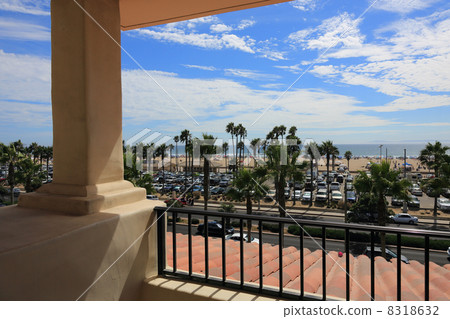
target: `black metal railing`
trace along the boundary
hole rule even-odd
[[[345,231],[345,254],[346,288],[345,299],[350,301],[350,231],[370,232],[370,288],[371,300],[375,300],[375,243],[378,233],[396,234],[397,241],[396,245],[397,251],[397,300],[402,300],[401,281],[401,269],[402,235],[410,235],[424,238],[424,300],[429,301],[430,238],[441,238],[450,239],[450,232],[417,229],[390,227],[384,227],[369,225],[298,219],[276,217],[264,215],[251,215],[180,208],[171,208],[166,213],[167,207],[156,207],[158,222],[157,226],[158,234],[158,272],[160,276],[175,277],[257,293],[265,295],[297,300],[327,300],[326,279],[326,248],[327,242],[326,233],[327,229],[341,229]],[[240,230],[240,282],[229,281],[226,277],[226,262],[225,227],[222,227],[221,243],[222,251],[222,279],[210,278],[209,274],[208,217],[218,218],[224,226],[227,219],[239,220]],[[321,228],[322,262],[322,297],[318,298],[311,295],[305,295],[304,261],[304,246],[305,226]],[[294,225],[300,225],[299,241],[300,265],[300,288],[298,293],[283,290],[283,249],[285,236],[284,231],[285,225]],[[279,289],[264,286],[263,269],[263,222],[278,224],[279,228],[278,239],[279,253]],[[259,286],[244,283],[244,220],[258,222],[259,247],[258,252],[259,266]],[[204,256],[205,270],[204,275],[193,273],[192,260],[192,215],[203,216],[204,220],[204,237],[205,247]],[[187,215],[188,239],[188,271],[177,270],[177,251],[176,238],[177,226],[176,221],[179,214]],[[172,217],[172,260],[173,266],[170,270],[166,264],[166,219],[164,214]],[[334,296],[328,296],[329,300]]]

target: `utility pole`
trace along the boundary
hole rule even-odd
[[[404,172],[403,176],[405,180],[406,178],[406,149],[404,149]],[[407,213],[407,203],[404,199],[403,202],[403,210],[402,208],[403,213]]]

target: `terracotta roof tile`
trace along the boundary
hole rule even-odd
[[[381,257],[375,257],[375,300],[396,300],[397,294],[397,276],[396,267],[397,259],[392,259],[390,263]],[[365,255],[356,256],[350,255],[350,292],[351,300],[370,300],[370,259]],[[339,257],[337,252],[329,251],[326,258],[326,272],[327,296],[345,299],[346,279],[345,267],[346,255]],[[412,259],[409,264],[402,264],[402,300],[424,300],[424,265]],[[304,288],[306,293],[322,294],[322,250],[311,251],[305,248],[303,252],[304,256]],[[450,300],[450,263],[442,267],[430,261],[430,300]],[[284,289],[300,290],[300,251],[294,247],[287,247],[282,249],[283,257],[283,285]],[[263,244],[263,286],[272,286],[278,288],[279,282],[279,249],[278,245]],[[253,243],[244,243],[244,281],[259,284],[259,244]],[[240,280],[240,242],[226,240],[226,270],[227,280]],[[222,278],[222,239],[210,237],[208,246],[209,250],[209,272],[210,276]],[[204,236],[192,236],[192,257],[193,273],[205,274],[205,253]],[[177,270],[188,271],[188,235],[177,234]],[[166,258],[168,268],[173,267],[172,242],[172,234],[168,232]]]

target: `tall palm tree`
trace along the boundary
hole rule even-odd
[[[440,171],[443,165],[448,161],[449,157],[446,153],[450,148],[442,145],[439,141],[436,141],[435,144],[428,143],[424,149],[420,151],[419,159],[422,165],[426,165],[429,169],[433,169],[436,181],[429,181],[427,186],[432,190],[431,194],[434,198],[434,205],[433,214],[436,218],[437,214],[437,200],[440,195],[442,188],[445,188],[445,181],[440,179]]]
[[[243,140],[247,135],[247,130],[241,123],[237,125],[236,130],[236,138],[240,137],[239,138],[239,167],[242,160],[243,154],[244,156],[245,145]]]
[[[33,156],[33,162],[36,163],[36,160],[38,156],[35,155],[37,155],[37,151],[39,146],[36,142],[34,142],[30,144],[27,149],[27,154]]]
[[[268,192],[268,187],[264,183],[267,179],[266,171],[262,168],[258,168],[252,171],[244,168],[239,170],[235,177],[233,181],[233,187],[227,192],[227,196],[239,201],[244,200],[246,201],[246,210],[248,215],[251,215],[253,207],[252,200],[261,198]],[[251,232],[252,224],[250,218],[247,222],[247,241],[251,243]],[[243,234],[243,230],[241,229],[241,237]]]
[[[335,146],[333,144],[332,153],[331,151],[332,161],[332,167],[334,171],[335,168],[335,159],[339,154],[339,149]]]
[[[156,148],[155,155],[161,157],[162,166],[163,178],[163,182],[162,184],[164,190],[165,182],[165,158],[168,147],[165,143],[163,143]]]
[[[278,133],[281,137],[281,141],[283,144],[283,138],[286,133],[287,128],[285,127],[287,126],[281,125],[279,126],[278,127]]]
[[[232,147],[233,153],[235,149],[234,140],[235,130],[235,126],[233,122],[231,122],[227,124],[226,129],[225,131],[230,134],[231,134],[232,142]],[[235,154],[236,156],[236,153]]]
[[[169,164],[170,165],[169,168],[170,172],[172,172],[172,151],[174,148],[173,144],[169,144],[168,146],[169,152],[169,161],[170,159]]]
[[[204,210],[207,210],[208,206],[209,195],[210,177],[209,179],[210,173],[210,164],[209,160],[208,155],[212,155],[216,153],[216,146],[214,145],[201,145],[200,148],[200,154],[203,159],[203,166],[204,178],[203,182],[204,194]],[[215,138],[211,135],[204,133],[203,135],[202,133],[203,140],[214,141],[215,143],[216,138]]]
[[[259,149],[260,143],[261,138],[256,138],[252,139],[251,143],[250,143],[252,147],[254,155],[254,167],[258,166],[257,165],[256,156],[257,149]]]
[[[226,172],[228,172],[228,163],[227,152],[229,148],[229,144],[226,142],[225,141],[222,145],[223,153],[224,151],[225,162]]]
[[[326,155],[327,176],[326,181],[327,179],[327,204],[329,207],[330,199],[330,184],[329,180],[330,172],[329,168],[330,156],[332,154],[334,147],[333,142],[329,140],[323,142],[322,143],[319,147],[319,150],[322,155]]]
[[[405,179],[401,180],[398,179],[400,172],[391,169],[389,161],[382,161],[381,164],[372,164],[370,168],[370,176],[365,171],[360,171],[360,173],[355,180],[354,184],[355,188],[359,193],[374,196],[377,202],[378,224],[380,226],[385,226],[388,219],[388,214],[386,198],[387,193],[391,191],[391,195],[401,199],[407,200],[408,196],[407,191],[410,182]],[[385,247],[386,243],[385,238],[385,233],[381,232],[381,244],[383,257],[385,257]]]
[[[347,167],[348,165],[348,169],[350,172],[350,168],[349,164],[350,160],[351,159],[353,155],[351,151],[346,151],[344,155],[344,156],[347,160],[348,164]]]
[[[17,167],[20,162],[24,157],[22,153],[16,150],[17,143],[11,143],[7,146],[3,144],[0,160],[1,163],[5,164],[8,168],[7,182],[10,189],[10,196],[11,204],[14,204],[14,189],[17,184],[16,174],[17,172]],[[19,146],[20,149],[20,145]]]
[[[178,142],[180,142],[180,137],[178,135],[173,138],[173,139],[176,144],[175,148],[176,156],[176,172],[178,172]]]
[[[271,175],[274,181],[280,216],[285,218],[285,204],[284,189],[286,185],[286,179],[291,178],[299,182],[302,182],[304,178],[303,170],[307,167],[307,162],[302,162],[301,164],[297,164],[297,159],[301,152],[295,152],[288,157],[286,163],[283,163],[281,158],[282,154],[280,145],[270,145],[267,150],[267,156],[268,160],[266,164],[263,168],[266,169],[266,174]]]
[[[187,179],[188,161],[188,147],[191,135],[189,131],[189,130],[186,129],[182,131],[180,135],[180,142],[184,143],[185,145],[185,168],[184,172],[185,180],[185,189],[187,186]]]

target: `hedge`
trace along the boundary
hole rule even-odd
[[[402,236],[402,246],[414,247],[421,248],[425,248],[424,238],[418,237]],[[450,247],[450,240],[446,240],[430,239],[430,248],[438,250],[447,250],[448,247]],[[326,229],[326,238],[344,240],[345,238],[345,231],[341,229]],[[363,242],[370,242],[370,234],[366,233],[356,232],[350,232],[350,241]],[[306,232],[311,236],[321,238],[322,236],[322,229],[308,226],[304,226],[305,234],[306,236]],[[397,235],[393,234],[386,234],[386,243],[390,245],[397,245]],[[288,228],[288,233],[295,235],[300,235],[300,227],[297,225],[290,225]],[[380,243],[380,240],[378,236],[375,236],[375,243]],[[264,223],[263,228],[264,230]]]

